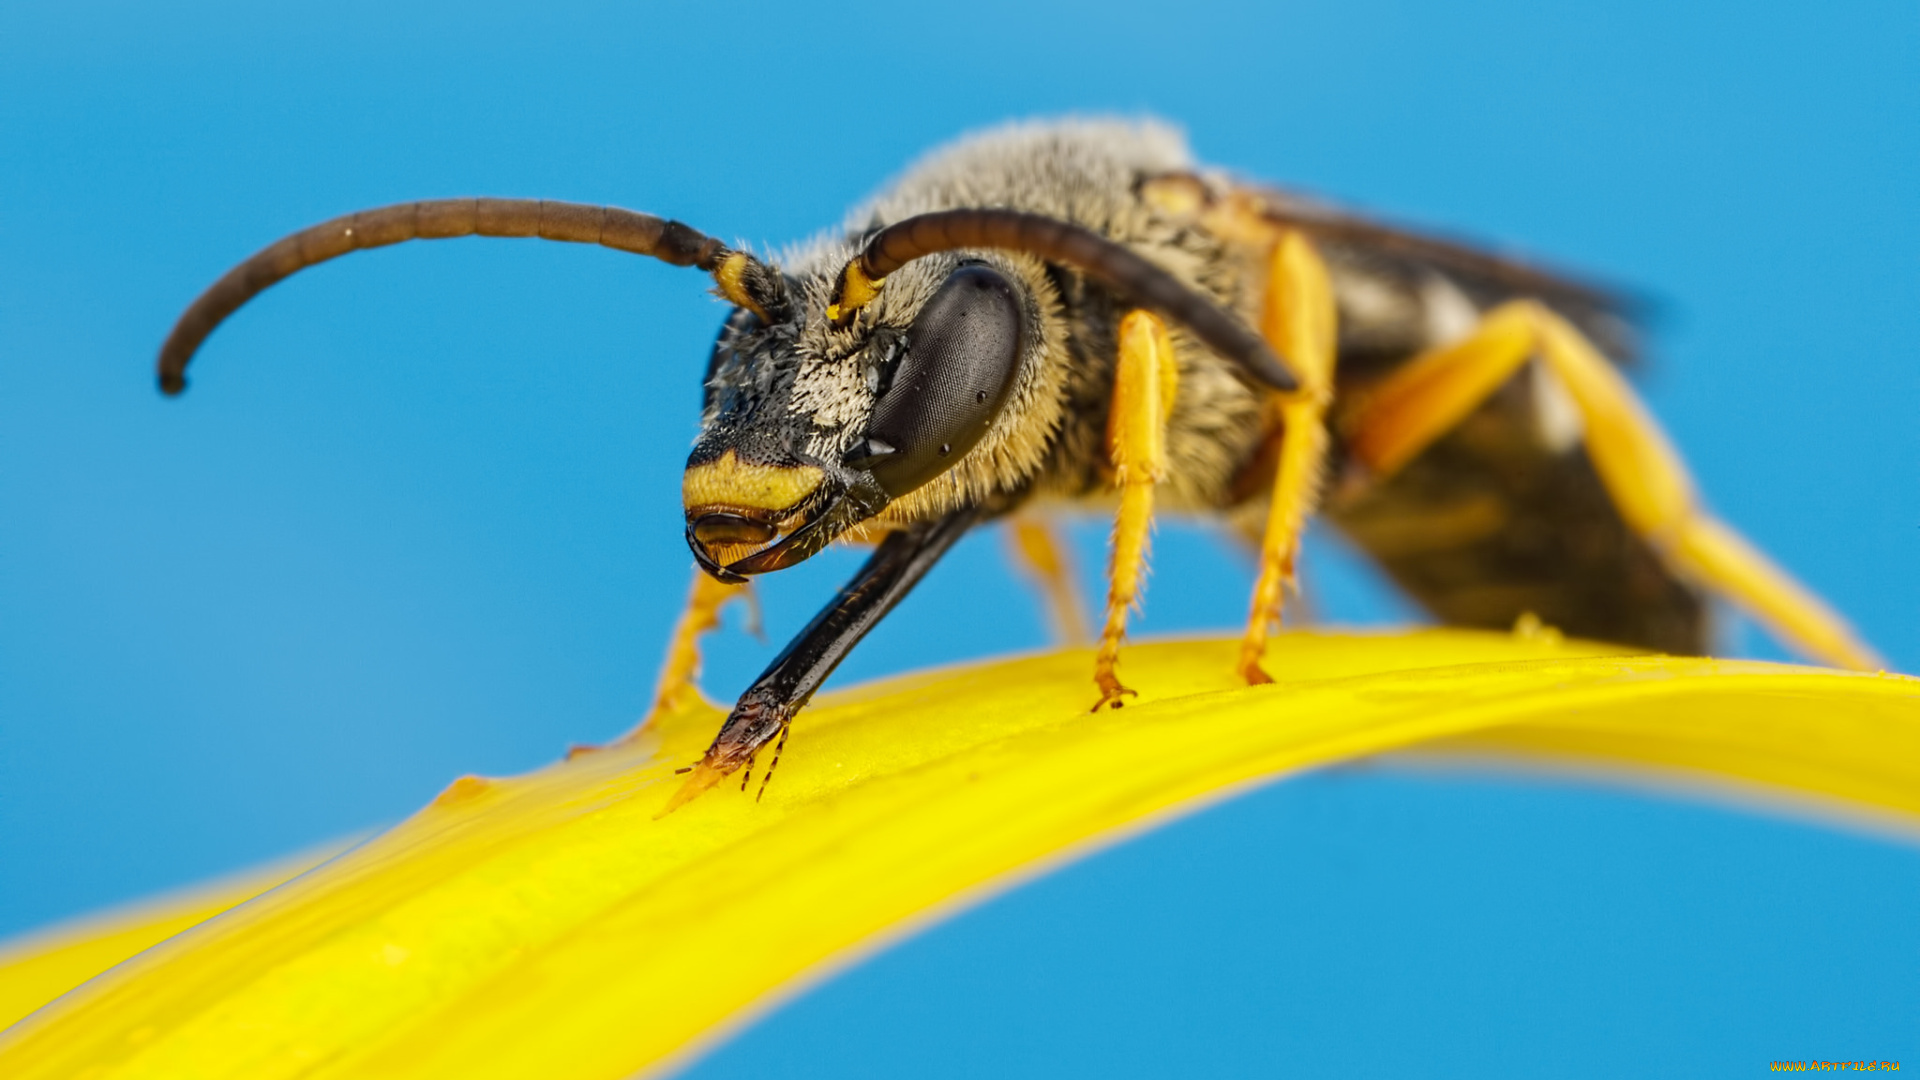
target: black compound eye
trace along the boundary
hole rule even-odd
[[[744,308],[736,308],[729,316],[723,325],[712,350],[702,383],[702,400],[703,410],[710,410],[714,407],[717,392],[712,384],[717,373],[734,351],[735,345],[743,335],[750,333],[760,327],[761,321],[754,313]]]
[[[876,480],[891,497],[898,498],[929,481],[955,463],[982,438],[1007,399],[1020,360],[1025,334],[1025,310],[1014,288],[1000,272],[975,263],[954,271],[922,309],[906,336],[906,352],[874,410],[865,457]]]

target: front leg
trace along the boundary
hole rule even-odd
[[[653,706],[635,733],[667,714],[685,709],[703,700],[698,683],[701,662],[700,639],[719,626],[721,608],[735,597],[743,598],[752,608],[753,633],[758,634],[758,609],[750,584],[724,583],[696,567],[686,606],[673,634],[656,688]]]
[[[793,717],[858,642],[918,583],[938,560],[980,517],[980,508],[964,508],[938,520],[889,534],[855,576],[784,650],[741,697],[715,739],[661,814],[669,813],[753,761],[758,753],[777,738],[783,741]]]
[[[1137,694],[1121,683],[1115,671],[1129,611],[1137,602],[1144,574],[1155,487],[1166,471],[1165,432],[1177,389],[1177,373],[1171,341],[1164,323],[1150,312],[1135,309],[1122,319],[1119,332],[1119,349],[1107,435],[1115,482],[1120,487],[1120,508],[1114,525],[1106,619],[1096,655],[1095,681],[1101,696],[1092,711],[1121,706],[1123,697]]]
[[[1051,619],[1057,641],[1068,646],[1084,646],[1089,638],[1083,604],[1076,584],[1070,551],[1049,522],[1039,517],[1024,514],[1013,517],[1008,526],[1008,538],[1017,562],[1040,592]]]

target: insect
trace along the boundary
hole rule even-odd
[[[684,801],[783,746],[793,717],[851,648],[974,526],[1070,503],[1112,507],[1115,519],[1104,620],[1092,666],[1091,707],[1118,708],[1132,695],[1119,665],[1129,610],[1139,598],[1155,508],[1224,517],[1258,540],[1259,567],[1236,670],[1250,684],[1271,680],[1263,665],[1308,517],[1321,511],[1443,623],[1495,628],[1533,617],[1575,634],[1684,654],[1706,650],[1709,595],[1740,604],[1810,657],[1865,670],[1879,661],[1838,615],[1701,507],[1681,461],[1618,370],[1633,357],[1633,330],[1620,302],[1601,290],[1502,257],[1389,227],[1192,163],[1179,134],[1152,122],[1074,121],[1015,126],[965,140],[927,158],[851,217],[844,230],[776,261],[731,248],[683,224],[625,210],[532,200],[454,199],[396,205],[337,218],[272,244],[221,278],[182,315],[159,357],[162,390],[178,393],[189,358],[220,321],[280,278],[348,252],[411,240],[487,235],[595,243],[706,271],[731,309],[704,369],[702,423],[683,480],[686,538],[700,570],[663,677],[662,703],[691,690],[699,635],[742,581],[793,565],[839,540],[876,543],[872,557],[741,697],[671,805]],[[1022,532],[1046,562],[1045,532]]]

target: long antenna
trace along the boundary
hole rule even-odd
[[[266,247],[222,276],[184,311],[160,351],[158,366],[160,389],[171,396],[185,389],[184,369],[199,347],[219,324],[254,296],[298,271],[351,252],[418,239],[448,239],[466,236],[522,237],[595,244],[710,272],[727,299],[767,316],[767,308],[785,305],[783,281],[777,272],[682,223],[614,207],[545,200],[466,198],[411,202],[352,213],[297,232]]]

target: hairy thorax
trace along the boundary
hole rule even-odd
[[[1203,205],[1225,206],[1233,189],[1226,179],[1198,175],[1179,134],[1159,125],[1089,122],[1012,128],[959,144],[913,167],[891,187],[850,217],[844,235],[815,242],[788,261],[820,300],[853,248],[847,239],[913,215],[945,209],[990,206],[1040,213],[1084,226],[1127,245],[1253,323],[1264,271],[1260,237],[1221,235],[1217,213],[1203,213]],[[966,255],[1016,276],[1031,297],[1039,341],[1017,383],[1012,400],[987,437],[950,471],[890,506],[865,534],[938,515],[966,502],[1011,505],[1029,499],[1105,502],[1113,486],[1106,444],[1120,319],[1131,309],[1125,300],[1075,271],[1028,257],[984,252]],[[1179,379],[1167,432],[1168,472],[1159,490],[1168,509],[1210,510],[1234,501],[1237,482],[1269,435],[1262,399],[1229,363],[1176,325],[1172,330]],[[957,258],[925,260],[890,279],[874,317],[884,321],[890,301],[909,311],[951,270]],[[808,328],[817,354],[828,359],[839,347],[830,328]],[[1196,202],[1179,197],[1192,184],[1203,187],[1207,197]]]

